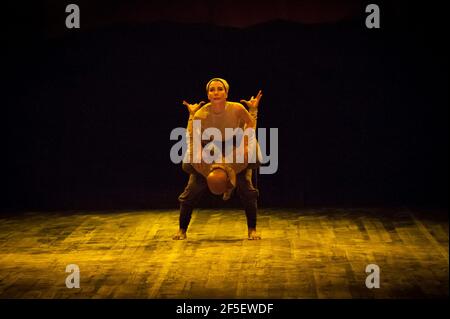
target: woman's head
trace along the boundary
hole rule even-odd
[[[213,78],[207,83],[206,88],[207,93],[209,101],[212,103],[217,103],[224,102],[228,98],[229,86],[226,80],[219,78]]]

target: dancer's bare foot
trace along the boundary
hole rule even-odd
[[[173,240],[183,240],[187,238],[186,233],[186,231],[182,229],[180,229],[177,234],[176,233],[173,237]]]
[[[251,240],[260,240],[261,238],[261,237],[258,233],[257,235],[256,229],[252,228],[249,228],[248,231],[248,239]]]

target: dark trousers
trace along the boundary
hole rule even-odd
[[[179,221],[181,229],[187,230],[189,224],[191,219],[193,209],[197,204],[204,192],[208,190],[206,179],[198,173],[192,170],[190,173],[188,184],[182,194],[178,197],[180,204],[180,216]],[[247,220],[248,228],[256,228],[257,203],[258,191],[252,184],[252,169],[247,169],[236,175],[236,191],[244,207]]]

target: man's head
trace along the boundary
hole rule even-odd
[[[228,98],[229,86],[226,80],[219,78],[213,78],[207,83],[206,88],[207,93],[209,101],[212,103],[217,103],[224,102]]]
[[[207,177],[207,183],[209,188],[212,193],[216,195],[220,195],[222,194],[227,190],[228,186],[228,179],[227,174],[224,170],[220,168],[216,168],[212,172],[211,171]]]

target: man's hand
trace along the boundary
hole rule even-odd
[[[248,104],[246,105],[250,108],[257,108],[259,104],[260,100],[262,96],[262,91],[260,90],[257,95],[256,98],[253,96],[251,97],[249,101],[245,100],[242,100],[239,102],[243,103]]]
[[[192,104],[187,103],[189,102],[183,101],[183,106],[184,104],[187,108],[189,112],[189,114],[193,116],[197,110],[199,110],[205,103],[204,101],[198,102],[200,103]]]

